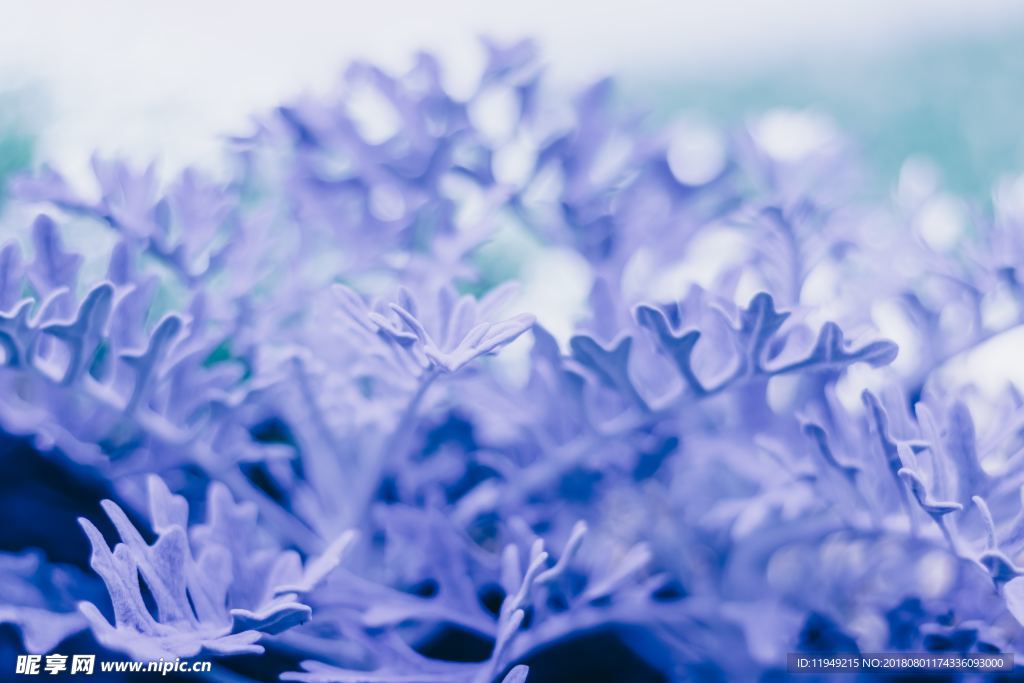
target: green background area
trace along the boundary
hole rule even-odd
[[[6,180],[13,174],[28,168],[33,161],[36,135],[26,114],[25,105],[28,98],[23,92],[5,92],[0,88],[0,203],[2,203],[5,193]]]
[[[621,83],[625,101],[651,103],[654,123],[667,120],[678,111],[693,111],[727,127],[741,124],[749,117],[772,107],[809,108],[829,115],[855,141],[882,187],[891,187],[904,160],[911,155],[926,155],[940,167],[946,188],[977,200],[986,198],[995,180],[1002,174],[1024,172],[1024,30],[1015,29],[996,36],[935,40],[914,47],[888,48],[883,55],[868,58],[815,60],[814,55],[769,69],[700,78],[661,76]]]

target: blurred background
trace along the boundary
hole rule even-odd
[[[865,191],[881,202],[931,196],[920,224],[941,238],[960,233],[971,210],[988,211],[992,193],[1024,203],[1024,137],[1019,131],[1024,107],[1024,2],[1017,0],[833,0],[677,2],[646,0],[471,2],[463,0],[343,2],[320,0],[142,3],[129,0],[4,2],[0,23],[0,194],[7,177],[46,162],[87,193],[94,189],[90,156],[123,157],[141,167],[155,160],[164,179],[189,164],[215,171],[223,161],[223,136],[249,132],[249,117],[306,93],[328,94],[351,59],[366,59],[398,72],[410,67],[417,49],[434,51],[442,60],[450,93],[470,95],[483,65],[480,35],[503,41],[534,37],[548,66],[547,87],[573,93],[606,74],[614,77],[620,106],[641,113],[651,127],[682,126],[695,147],[681,150],[688,168],[699,158],[711,174],[718,168],[722,131],[749,125],[761,142],[774,141],[773,154],[797,155],[842,132],[859,151]],[[590,289],[584,266],[554,254],[533,252],[519,259],[532,267],[513,276],[525,284],[522,304],[557,333],[567,334]],[[1002,387],[1021,337],[1008,333],[967,357],[963,370],[985,386]],[[891,321],[877,320],[878,328],[913,355],[908,330]],[[499,241],[493,251],[505,258],[523,246]]]
[[[162,3],[104,0],[82,3],[37,0],[4,3],[0,25],[0,176],[46,161],[83,180],[88,177],[88,158],[94,150],[143,162],[158,157],[162,171],[169,172],[189,163],[216,166],[221,135],[245,130],[247,116],[305,91],[325,92],[348,60],[364,57],[397,69],[408,65],[416,48],[432,49],[444,57],[453,87],[471,83],[479,65],[475,35],[503,38],[536,37],[549,64],[552,83],[575,87],[606,73],[616,77],[621,101],[644,112],[659,125],[684,115],[727,126],[743,124],[755,111],[814,108],[853,138],[874,171],[881,190],[893,186],[905,158],[929,159],[948,191],[982,200],[999,177],[1024,170],[1024,138],[1017,129],[1024,106],[1024,4],[1016,0],[878,0],[669,3],[660,0],[480,3],[445,0],[430,2],[332,2],[308,0],[213,3],[196,0]]]

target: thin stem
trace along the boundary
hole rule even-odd
[[[237,468],[230,468],[221,475],[225,483],[239,496],[251,501],[256,504],[262,517],[271,524],[278,527],[284,536],[293,542],[309,555],[320,551],[324,545],[323,540],[301,520],[279,505],[263,492],[249,482]]]
[[[369,463],[365,482],[356,498],[357,503],[353,509],[355,518],[353,524],[359,523],[368,512],[370,501],[377,493],[386,470],[386,465],[394,458],[393,453],[400,453],[405,442],[413,428],[413,423],[420,405],[429,389],[441,372],[433,367],[421,374],[417,387],[399,416],[396,426],[384,441],[376,457]]]

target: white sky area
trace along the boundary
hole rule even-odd
[[[145,160],[158,157],[164,170],[215,158],[219,134],[245,130],[246,116],[305,90],[324,91],[349,59],[362,56],[394,68],[404,67],[416,48],[427,47],[442,55],[454,81],[469,81],[478,65],[476,35],[510,38],[530,35],[539,39],[555,83],[577,84],[607,72],[625,78],[670,79],[672,74],[723,73],[812,56],[818,59],[882,50],[888,45],[943,35],[985,31],[1024,17],[1024,4],[1018,0],[812,0],[673,2],[669,0],[638,0],[469,2],[451,0],[338,2],[299,0],[285,2],[190,0],[157,3],[134,0],[0,0],[0,92],[25,86],[44,95],[36,127],[44,133],[38,156],[81,178],[93,150]]]

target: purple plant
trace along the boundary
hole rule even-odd
[[[218,180],[189,169],[165,185],[152,170],[96,159],[97,196],[81,192],[50,168],[17,182],[6,222],[35,214],[29,245],[16,240],[0,250],[0,427],[4,440],[4,512],[16,524],[0,532],[0,620],[14,625],[24,650],[48,653],[68,636],[140,659],[217,655],[225,681],[269,676],[312,682],[434,682],[748,680],[782,670],[787,651],[1012,651],[1024,644],[1024,412],[1015,386],[985,399],[950,365],[1024,321],[1018,214],[1000,195],[954,246],[937,246],[916,232],[920,205],[881,206],[858,198],[849,146],[835,142],[781,155],[755,126],[719,141],[720,164],[703,175],[687,173],[686,140],[618,113],[604,81],[566,103],[546,89],[531,44],[506,46],[487,45],[487,68],[468,100],[446,93],[439,64],[423,54],[399,77],[361,63],[346,70],[337,96],[296,102],[255,119],[252,133],[230,140],[231,174]],[[555,300],[562,274],[534,266],[571,257],[591,293],[582,310],[525,310],[515,274]],[[900,356],[876,325],[883,302],[913,342]]]

